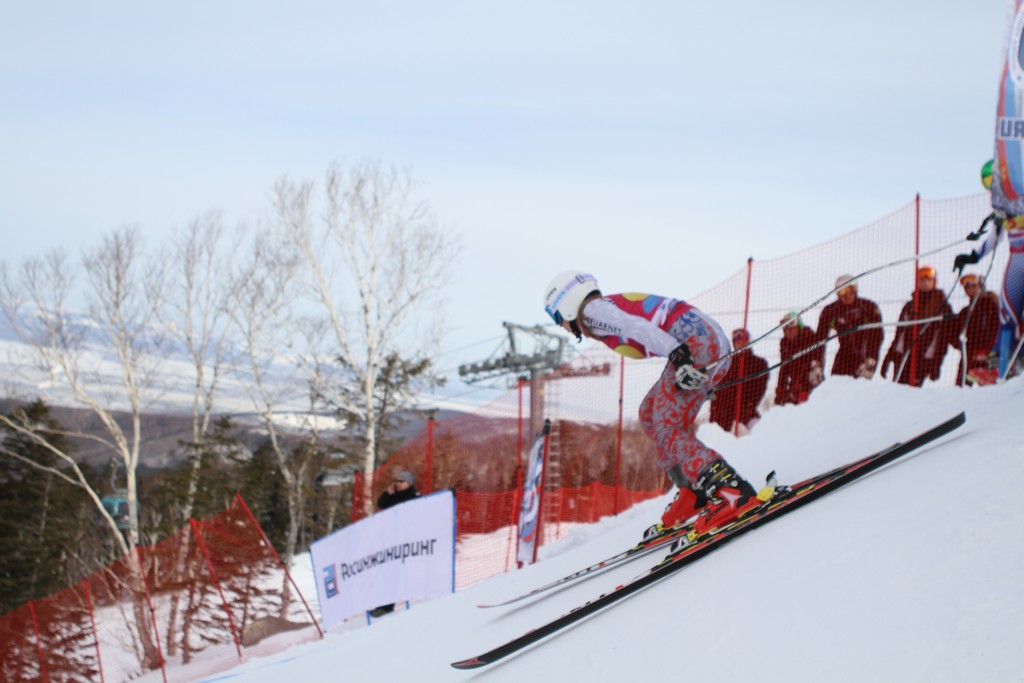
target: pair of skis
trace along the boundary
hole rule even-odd
[[[790,487],[779,487],[769,500],[732,524],[683,544],[646,572],[600,596],[579,606],[545,624],[479,655],[452,663],[456,669],[474,669],[491,664],[520,651],[658,582],[744,534],[764,524],[850,483],[946,435],[966,422],[965,414],[961,413],[910,439],[897,443],[883,450]],[[690,526],[674,528],[650,540],[596,564],[504,602],[486,607],[495,607],[510,604],[554,589],[652,551],[673,540],[686,538]]]
[[[693,522],[668,528],[628,549],[549,583],[503,601],[490,604],[479,604],[479,608],[494,608],[507,606],[568,585],[582,579],[593,577],[623,563],[628,562],[662,549],[671,543],[673,548],[687,541],[687,536],[692,530]]]

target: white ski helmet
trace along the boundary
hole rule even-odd
[[[568,270],[557,275],[546,288],[544,298],[545,310],[557,324],[561,325],[563,321],[572,322],[576,320],[580,306],[585,298],[592,292],[599,290],[597,280],[593,275],[577,270]]]

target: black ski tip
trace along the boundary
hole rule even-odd
[[[488,663],[476,657],[471,658],[451,663],[451,666],[456,669],[465,670],[480,668],[484,666]]]

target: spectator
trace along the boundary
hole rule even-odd
[[[923,324],[900,326],[884,360],[881,372],[883,378],[887,376],[889,367],[895,365],[894,381],[914,386],[921,386],[926,377],[934,381],[938,379],[947,348],[955,334],[953,314],[943,291],[936,289],[936,272],[933,266],[922,266],[917,270],[916,287],[911,299],[904,305],[899,318],[901,323],[923,320]]]
[[[405,470],[397,472],[394,480],[381,494],[378,498],[377,503],[378,509],[382,510],[387,509],[396,505],[418,497],[419,494],[415,487],[416,477],[411,473]]]
[[[780,342],[780,353],[781,365],[774,399],[777,405],[792,404],[799,404],[807,400],[811,391],[822,381],[825,349],[823,344],[817,344],[814,330],[806,326],[795,311],[785,315],[780,321],[783,326],[783,337]]]
[[[838,300],[825,307],[820,314],[816,335],[816,342],[825,342],[834,329],[838,338],[839,348],[832,366],[831,374],[867,378],[873,377],[877,365],[883,338],[881,326],[882,318],[879,307],[872,301],[858,297],[858,286],[851,275],[842,275],[836,280],[837,296]]]
[[[767,360],[753,354],[752,348],[748,346],[750,337],[747,329],[738,329],[733,331],[731,339],[734,347],[738,350],[732,359],[732,363],[721,383],[722,387],[714,392],[711,402],[711,420],[727,431],[740,425],[747,430],[751,429],[760,417],[757,407],[766,394],[769,377]]]
[[[955,338],[951,339],[951,345],[961,351],[962,362],[958,366],[957,384],[963,387],[965,367],[968,380],[996,374],[996,369],[989,367],[990,353],[994,347],[999,330],[999,302],[996,293],[986,290],[984,276],[972,274],[965,274],[960,278],[960,282],[968,299],[968,304],[957,314],[954,325]],[[991,383],[981,379],[980,383]],[[966,339],[966,352],[963,343]],[[994,381],[994,377],[988,378]]]
[[[415,499],[419,495],[415,487],[416,478],[412,473],[404,470],[398,472],[390,485],[382,492],[377,501],[378,510],[384,510],[404,502]],[[378,617],[394,612],[395,604],[387,604],[370,610],[370,616]]]

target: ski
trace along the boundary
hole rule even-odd
[[[600,596],[577,607],[547,623],[477,656],[451,663],[455,669],[473,669],[486,666],[518,652],[660,581],[733,540],[754,529],[850,483],[890,463],[953,431],[965,423],[966,415],[961,413],[906,441],[897,443],[876,453],[798,485],[779,488],[769,501],[727,526],[699,537],[681,548],[672,552],[663,560],[646,572]]]
[[[579,580],[593,577],[615,566],[647,555],[661,548],[667,543],[675,541],[671,548],[673,553],[692,541],[688,538],[693,527],[693,519],[689,522],[666,529],[659,534],[617,554],[541,586],[497,603],[477,604],[478,608],[488,609],[507,606],[565,586]],[[869,461],[876,456],[873,454],[853,463],[847,464],[809,478],[789,488],[801,488],[826,480],[863,462]],[[769,478],[775,476],[773,471]]]
[[[595,576],[613,567],[649,554],[664,547],[668,543],[680,538],[684,539],[694,526],[690,523],[679,525],[664,530],[657,535],[645,540],[626,550],[539,587],[497,603],[476,605],[485,609],[507,606],[567,585],[578,580]]]

